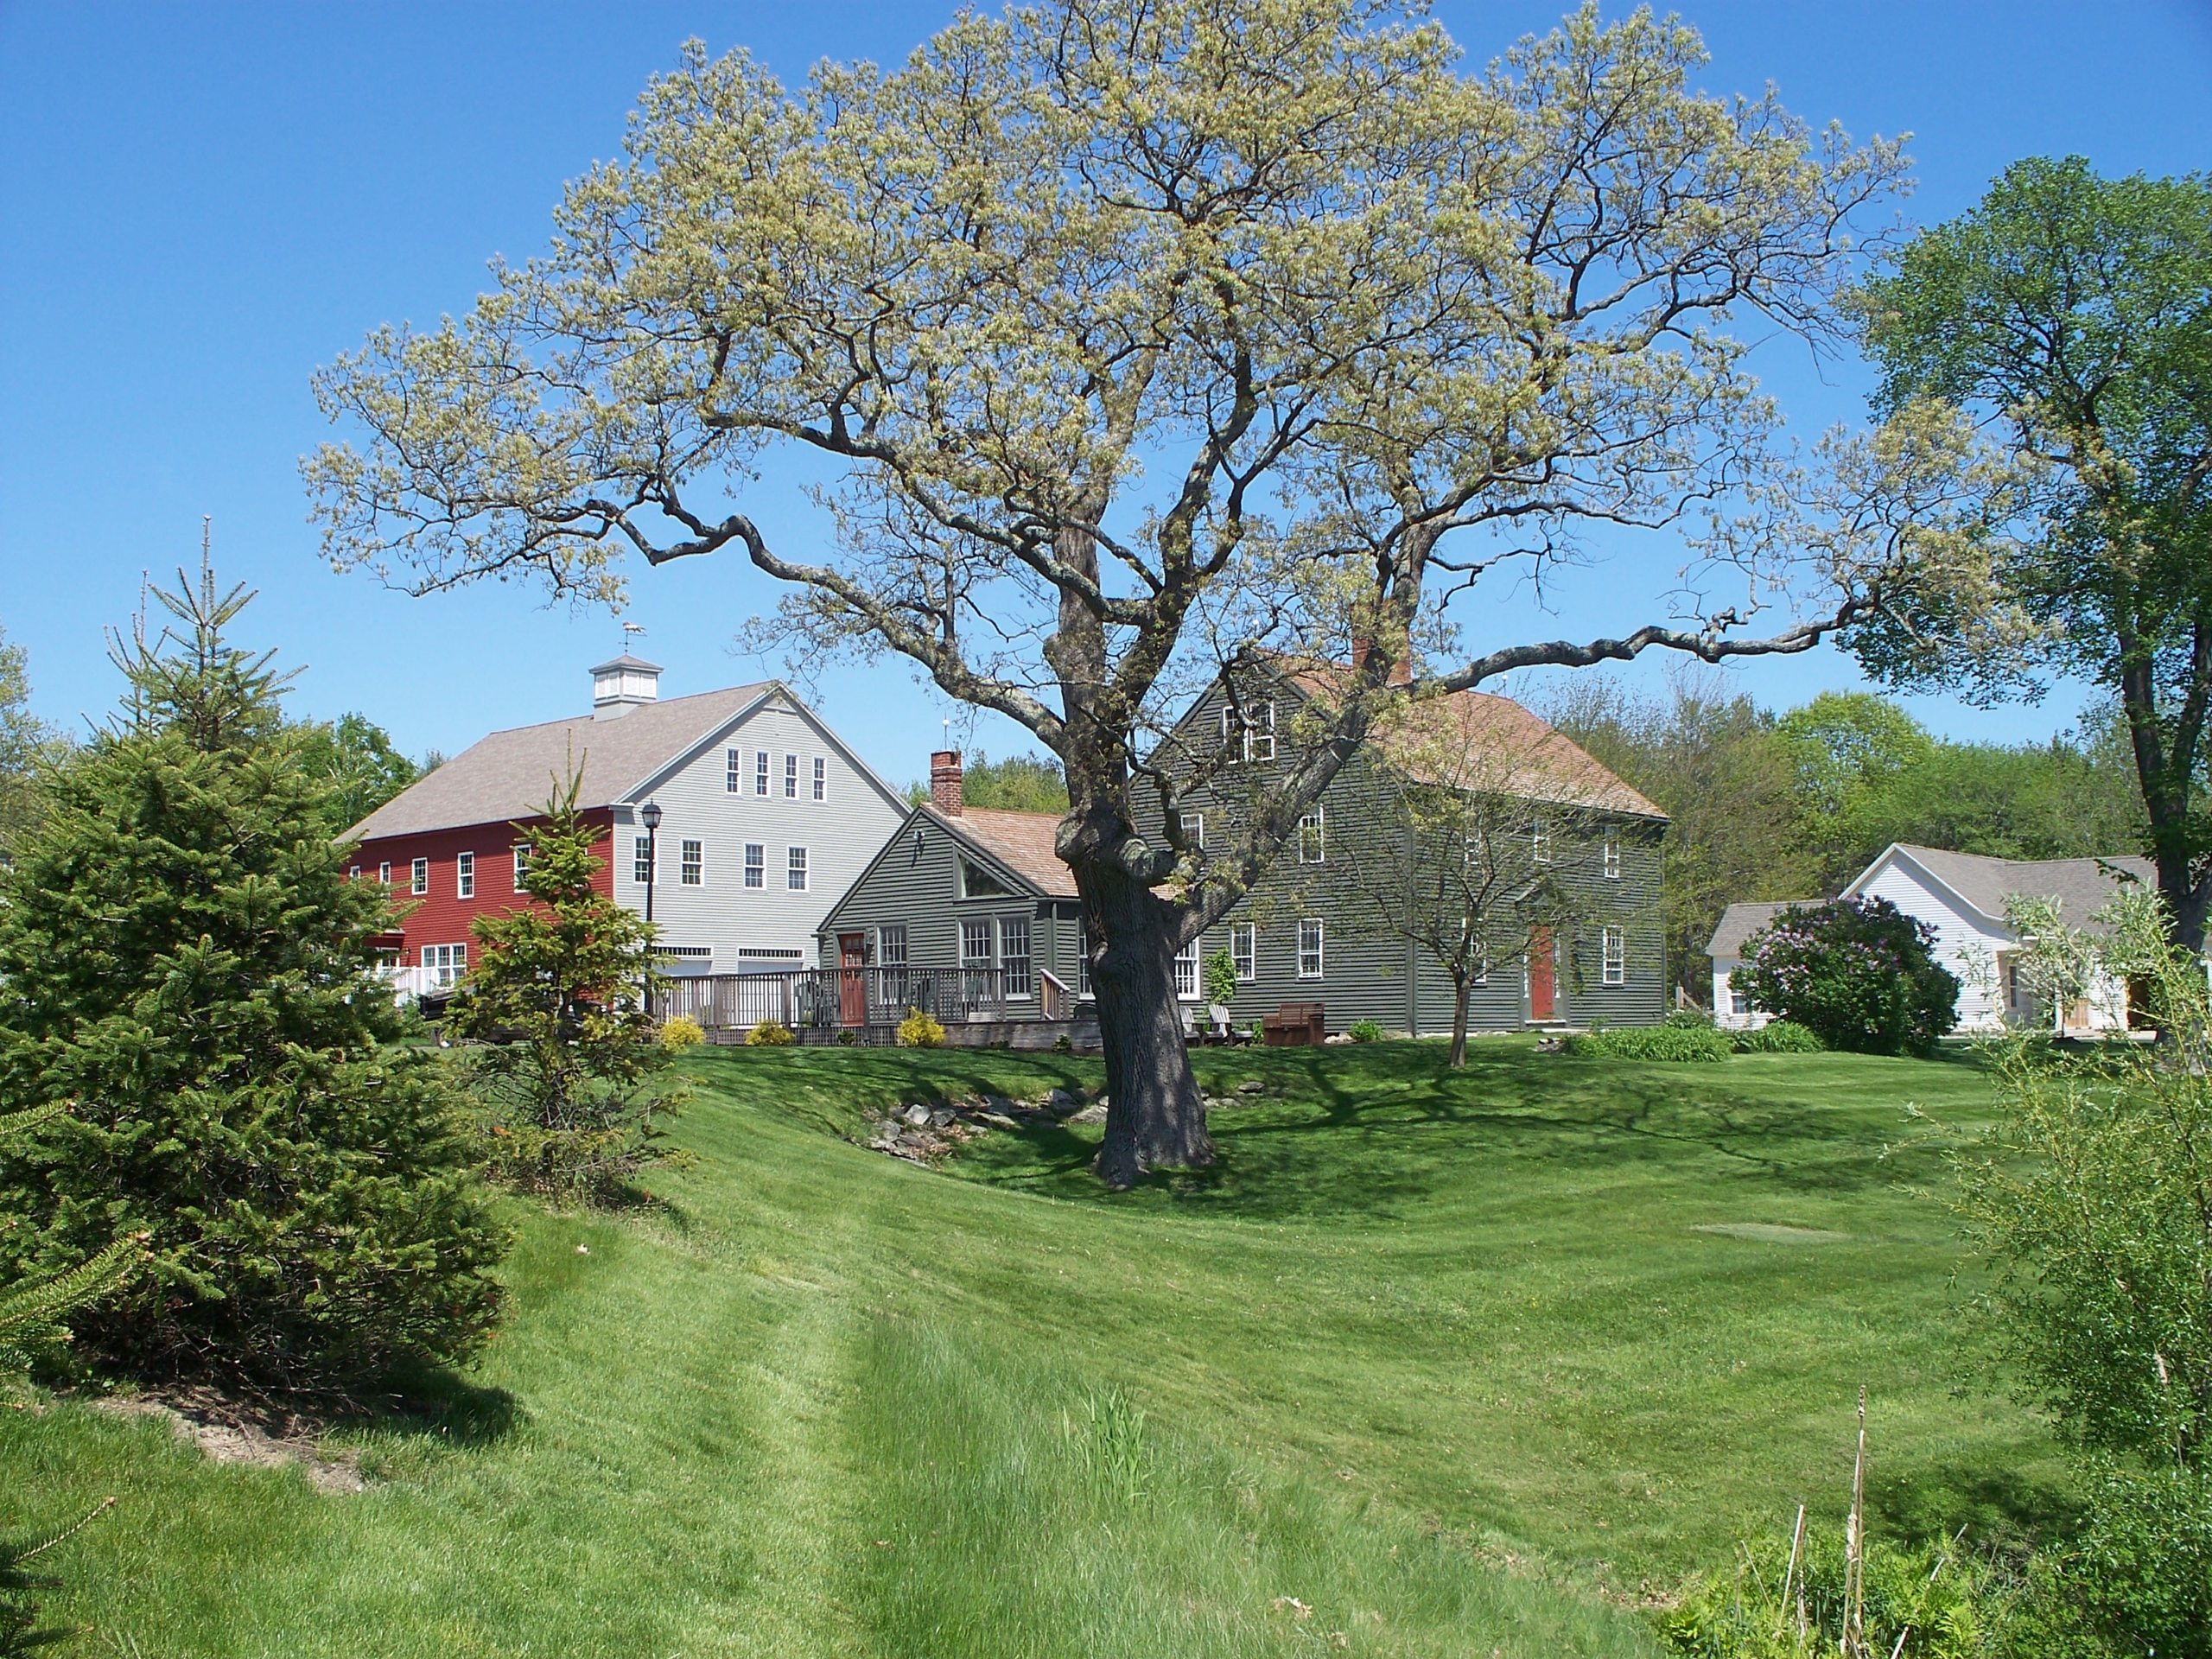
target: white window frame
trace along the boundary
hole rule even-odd
[[[450,987],[466,976],[467,969],[467,945],[464,943],[422,946],[422,963],[426,977],[431,984],[440,988]]]
[[[633,836],[632,869],[632,883],[639,887],[653,885],[657,871],[652,868],[657,860],[657,847],[652,835]]]
[[[1551,829],[1548,819],[1541,814],[1533,819],[1531,831],[1531,863],[1541,866],[1548,866],[1552,861],[1552,843]]]
[[[1092,995],[1089,957],[1090,933],[1087,921],[1078,915],[1077,945],[1076,970],[1077,995],[1079,1000],[1089,998]]]
[[[1617,827],[1606,826],[1603,837],[1603,875],[1607,880],[1620,880],[1622,874],[1621,849],[1619,832]]]
[[[1302,865],[1321,865],[1325,863],[1325,845],[1326,835],[1325,807],[1318,801],[1299,821],[1297,831],[1297,861]]]
[[[995,964],[994,951],[997,931],[989,917],[963,918],[960,925],[960,965],[963,970],[988,969]],[[980,955],[976,948],[979,943],[981,946]]]
[[[754,754],[754,793],[756,797],[766,798],[770,794],[770,753],[764,750],[755,750]]]
[[[1224,704],[1221,711],[1222,744],[1230,761],[1273,760],[1275,757],[1275,702],[1272,699],[1253,705],[1257,720],[1240,715],[1232,706]],[[1231,741],[1241,734],[1241,743]]]
[[[792,845],[786,848],[786,891],[808,892],[810,880],[808,847],[802,845]]]
[[[799,755],[787,752],[784,756],[784,798],[791,799],[798,799],[798,766]]]
[[[426,896],[429,889],[429,860],[426,857],[417,857],[412,861],[410,870],[410,893],[415,896]]]
[[[1749,1017],[1752,1012],[1751,1001],[1748,992],[1736,986],[1732,975],[1729,986],[1730,1011],[1732,1017]]]
[[[1176,995],[1180,1001],[1197,1001],[1201,995],[1200,954],[1202,944],[1201,939],[1194,938],[1177,950],[1173,961]]]
[[[742,752],[734,747],[726,750],[726,793],[742,794]]]
[[[458,854],[456,859],[456,898],[463,899],[473,899],[475,895],[475,860],[474,851],[464,851]]]
[[[391,865],[388,860],[379,862],[378,880],[387,887],[391,886]]]
[[[880,967],[887,969],[904,969],[907,964],[908,938],[906,924],[880,924],[877,928],[877,961]]]
[[[1300,980],[1320,980],[1325,978],[1325,929],[1322,918],[1306,918],[1300,919],[1298,925],[1297,977]]]
[[[827,777],[826,757],[816,756],[812,761],[811,798],[817,803],[825,802]]]
[[[1205,847],[1205,817],[1202,811],[1185,811],[1179,814],[1179,826],[1185,839],[1191,842],[1197,850],[1203,852]]]
[[[1625,928],[1608,926],[1601,928],[1601,982],[1609,988],[1625,985]]]
[[[350,867],[347,880],[357,880],[360,879],[361,872],[361,867],[357,864]]]
[[[747,889],[765,890],[765,843],[746,843],[744,852],[744,865],[743,885]]]
[[[1033,936],[1030,918],[1003,916],[998,918],[997,928],[1002,994],[1008,998],[1027,999],[1034,995],[1035,981],[1032,955]],[[1020,988],[1016,988],[1016,963],[1020,963]],[[1018,936],[1021,949],[1018,953],[1012,948]]]
[[[1471,978],[1471,982],[1477,985],[1486,985],[1489,978],[1490,961],[1487,939],[1477,939],[1473,941],[1472,953],[1475,963],[1475,970]],[[1471,933],[1471,918],[1463,918],[1463,935]]]
[[[1240,983],[1253,982],[1256,977],[1256,925],[1250,923],[1233,924],[1230,931],[1230,954],[1235,963],[1236,978]]]
[[[683,839],[680,845],[679,885],[698,887],[703,886],[703,841],[697,839]]]

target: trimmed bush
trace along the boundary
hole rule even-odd
[[[1926,1054],[1955,1023],[1959,981],[1933,959],[1934,930],[1883,899],[1840,901],[1785,911],[1747,943],[1733,983],[1748,992],[1753,1005],[1810,1029],[1828,1049],[1881,1054]]]
[[[1732,1058],[1735,1049],[1728,1036],[1707,1025],[1664,1025],[1645,1027],[1618,1027],[1569,1037],[1564,1051],[1575,1055],[1670,1063],[1717,1063]]]
[[[1824,1046],[1816,1033],[1792,1020],[1775,1019],[1761,1028],[1732,1033],[1736,1052],[1746,1053],[1806,1053],[1823,1052]]]
[[[938,1020],[917,1008],[910,1007],[907,1016],[899,1024],[897,1035],[899,1045],[904,1046],[932,1048],[943,1046],[946,1037],[945,1028]]]
[[[1355,1043],[1378,1042],[1383,1036],[1382,1027],[1374,1020],[1363,1019],[1353,1023],[1347,1030],[1347,1033]]]
[[[770,1019],[761,1020],[748,1031],[745,1042],[747,1046],[781,1046],[792,1045],[794,1039],[792,1032],[779,1021]]]
[[[664,1022],[659,1030],[659,1040],[664,1047],[673,1052],[680,1052],[705,1040],[705,1031],[697,1022],[688,1016],[677,1015]]]

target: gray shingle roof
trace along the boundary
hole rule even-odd
[[[1714,959],[1734,959],[1739,957],[1744,942],[1751,936],[1767,926],[1779,913],[1794,906],[1819,905],[1822,901],[1815,898],[1784,901],[1741,902],[1730,905],[1723,912],[1706,953]]]
[[[2091,917],[2117,893],[2120,878],[2107,871],[2125,872],[2154,887],[2158,879],[2152,861],[2138,855],[2037,861],[2013,861],[1898,843],[1890,849],[1908,857],[1994,924],[2003,925],[2005,898],[2014,894],[2058,899],[2062,919],[2071,927],[2091,928]],[[1847,895],[1856,893],[1882,858],[1846,889]]]
[[[707,738],[775,684],[764,682],[632,707],[621,718],[596,720],[588,715],[492,734],[430,772],[346,832],[346,839],[359,840],[533,817],[573,763],[581,772],[578,805],[595,809],[626,801],[654,773]]]

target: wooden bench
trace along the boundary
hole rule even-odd
[[[1262,1041],[1267,1046],[1319,1046],[1325,1040],[1324,1005],[1319,1002],[1285,1002],[1274,1014],[1264,1016],[1262,1022]]]

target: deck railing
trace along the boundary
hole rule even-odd
[[[707,1029],[748,1029],[767,1020],[794,1030],[895,1026],[915,1008],[947,1024],[1018,1018],[1037,1007],[1033,999],[1015,999],[1011,1014],[999,969],[855,968],[680,976],[668,982],[668,991],[653,1000],[656,1018],[690,1017]]]

